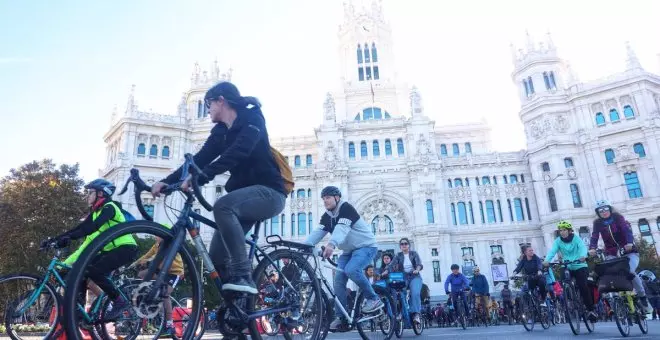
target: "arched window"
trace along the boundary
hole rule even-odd
[[[372,60],[374,63],[378,62],[378,58],[377,51],[375,44],[376,43],[372,43],[372,47],[371,52],[372,56]]]
[[[525,183],[525,179],[524,174],[520,174],[520,181],[523,183]]]
[[[454,186],[457,187],[462,187],[463,185],[462,179],[458,178],[457,177],[454,181]]]
[[[462,225],[464,225],[468,224],[467,216],[466,205],[464,202],[458,202],[457,206],[458,208],[459,223]]]
[[[650,245],[654,244],[654,240],[648,221],[645,219],[640,219],[638,222],[641,237],[644,241]]]
[[[385,142],[385,150],[386,156],[391,156],[392,154],[392,148],[390,139],[386,139]]]
[[[372,144],[373,146],[373,156],[375,157],[379,157],[380,154],[379,143],[377,140],[373,140]]]
[[[299,236],[306,235],[307,228],[306,224],[307,224],[306,214],[304,213],[298,213],[298,234]]]
[[[286,227],[285,214],[281,214],[281,235],[284,236],[285,234]]]
[[[291,227],[291,234],[290,234],[292,237],[296,235],[295,220],[296,222],[296,215],[292,213],[291,216],[290,229]]]
[[[567,156],[564,160],[565,168],[570,168],[574,167],[574,164],[572,158],[568,157]]]
[[[581,208],[582,204],[579,189],[577,185],[578,184],[570,184],[570,189],[572,197],[574,208]]]
[[[488,200],[487,202],[486,200],[486,215],[488,222],[489,223],[493,223],[497,222],[497,217],[495,217],[495,205],[492,200]]]
[[[629,105],[625,105],[624,108],[624,117],[627,118],[631,118],[635,116],[634,112],[631,106]]]
[[[434,219],[433,206],[432,200],[428,199],[427,201],[426,199],[426,205],[427,219],[427,223],[434,223]]]
[[[360,145],[361,151],[361,157],[362,159],[366,159],[368,156],[367,146],[366,141],[361,141]]]
[[[140,143],[138,146],[137,151],[138,156],[144,156],[146,153],[146,147],[144,143]]]
[[[452,180],[450,179],[448,179],[448,188],[452,188]]]
[[[605,159],[606,157],[606,162],[607,164],[611,164],[614,163],[615,155],[614,151],[611,149],[607,149],[604,151]]]
[[[369,44],[365,44],[364,49],[364,62],[366,63],[370,63],[371,61],[370,55],[370,51],[368,45]]]
[[[468,202],[468,211],[470,220],[470,224],[475,224],[474,219],[474,215],[472,202]]]
[[[200,100],[198,100],[198,118],[203,118],[204,116],[205,110],[203,102]]]
[[[470,184],[469,178],[465,178],[465,186],[468,186],[469,188]]]
[[[643,158],[646,156],[644,147],[642,143],[637,143],[633,145],[633,149],[636,154],[641,158]]]
[[[296,168],[301,167],[301,157],[298,155],[297,154],[294,158],[294,165]]]
[[[467,142],[466,142],[464,146],[465,146],[465,153],[470,154],[472,153],[471,147],[471,143]]]
[[[499,221],[502,222],[503,222],[503,216],[502,212],[501,203],[499,199],[497,201],[497,208],[499,217]]]
[[[551,89],[556,89],[556,83],[553,70],[551,71],[549,75],[550,81]]]
[[[629,198],[639,198],[643,197],[640,183],[636,172],[629,172],[624,174],[625,185],[626,185],[629,196]]]
[[[310,198],[312,197],[311,190],[312,189],[308,189],[307,192],[307,197]]]
[[[482,179],[482,183],[483,185],[487,185],[491,184],[490,179],[488,176],[483,176]]]
[[[355,160],[355,146],[354,142],[350,142],[349,145],[349,159]]]
[[[280,232],[280,228],[279,217],[278,215],[271,217],[271,235],[281,235]]]
[[[145,204],[147,205],[144,205],[145,210],[149,216],[153,217],[154,215],[154,205],[150,204]]]
[[[514,221],[513,211],[511,201],[510,199],[507,199],[507,205],[509,213],[511,223],[512,222]]]
[[[441,156],[446,157],[447,155],[447,148],[445,144],[441,144],[440,148],[441,154]]]
[[[373,234],[394,234],[394,226],[393,222],[389,216],[385,215],[379,215],[375,216],[371,222]]]
[[[455,225],[457,225],[457,223],[455,211],[455,207],[454,203],[451,203],[450,208],[452,220],[452,224]]]
[[[454,143],[453,145],[452,143],[453,154],[454,156],[458,156],[460,153],[458,144]]]
[[[544,82],[546,89],[551,89],[549,78],[547,72],[543,72],[543,76]]]
[[[158,152],[158,148],[156,144],[152,144],[150,148],[150,157],[154,158],[157,157]]]
[[[363,62],[363,56],[362,49],[360,44],[358,44],[357,51],[357,58],[358,64],[362,64]]]
[[[485,224],[485,216],[484,212],[483,205],[482,201],[479,201],[479,206],[481,221],[482,224]]]
[[[504,184],[508,184],[508,179],[506,175],[501,176],[503,177]]]
[[[547,172],[551,171],[550,170],[550,167],[548,162],[543,162],[541,165],[541,167],[542,171]]]
[[[611,109],[609,113],[610,117],[610,121],[613,122],[619,121],[620,118],[619,115],[618,111],[615,109]]]
[[[169,146],[164,146],[161,152],[161,157],[166,159],[170,157],[170,150]]]
[[[530,92],[528,83],[526,79],[522,79],[524,80],[522,81],[525,92],[525,96],[528,97],[530,96]]]
[[[397,151],[399,156],[405,155],[404,154],[404,144],[402,139],[400,138],[398,138],[397,141]]]
[[[525,220],[524,215],[522,203],[522,200],[519,198],[515,198],[514,201],[515,213],[517,222],[518,221],[523,221]]]
[[[510,184],[514,184],[518,182],[518,180],[517,175],[513,174],[509,176],[509,180]]]
[[[530,95],[535,93],[535,91],[532,78],[531,79],[531,75],[530,77],[528,77],[527,81],[529,88]]]
[[[548,188],[547,190],[548,198],[550,206],[550,210],[553,212],[557,211],[558,209],[554,188]]]
[[[308,154],[307,156],[306,154],[306,166],[308,166],[308,167],[312,165],[312,155]]]
[[[299,198],[305,198],[305,189],[298,189],[296,193],[296,197]]]
[[[602,126],[606,124],[606,122],[604,116],[601,112],[598,112],[595,117],[595,119],[597,126]]]

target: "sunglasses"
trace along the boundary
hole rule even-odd
[[[603,208],[598,208],[597,211],[600,212],[609,212],[610,210],[610,208],[608,207],[601,207]]]
[[[409,243],[400,243],[400,246],[409,245]]]

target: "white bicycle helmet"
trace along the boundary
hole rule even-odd
[[[596,202],[596,209],[601,208],[599,207],[609,206],[607,207],[611,206],[607,200],[599,200],[597,201]]]

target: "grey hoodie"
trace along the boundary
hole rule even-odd
[[[332,234],[329,243],[337,249],[341,250],[345,253],[349,253],[356,249],[368,247],[376,246],[376,240],[370,225],[363,220],[352,205],[341,200],[333,211],[327,211],[322,215],[319,228],[312,231],[305,241],[308,244],[316,245],[328,233]]]

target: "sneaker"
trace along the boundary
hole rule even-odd
[[[594,311],[592,310],[587,312],[587,317],[591,322],[595,322],[598,321],[598,314]]]
[[[415,313],[413,317],[413,321],[414,323],[421,324],[421,318],[419,314],[420,313]]]
[[[341,328],[345,323],[343,319],[341,317],[337,317],[330,323],[329,328],[329,330],[334,332]]]
[[[116,320],[122,316],[123,312],[130,307],[130,303],[124,299],[120,296],[109,304],[108,309],[107,309],[103,318],[105,321]]]
[[[545,301],[541,301],[543,302],[540,302],[540,306],[543,307],[547,307],[547,305]]]
[[[367,313],[371,313],[378,310],[379,309],[384,305],[382,301],[378,298],[371,300],[365,300],[362,306],[362,312]]]
[[[222,290],[225,291],[229,291],[240,292],[244,293],[253,294],[253,295],[258,293],[258,291],[255,284],[250,276],[241,276],[239,277],[230,277],[224,285],[223,283]]]
[[[649,305],[647,297],[646,296],[644,297],[640,297],[639,300],[642,306],[644,314],[647,314],[652,313],[653,310],[650,307],[649,309]]]
[[[160,333],[159,338],[171,337],[176,336],[176,329],[172,326],[166,326],[164,330]]]

